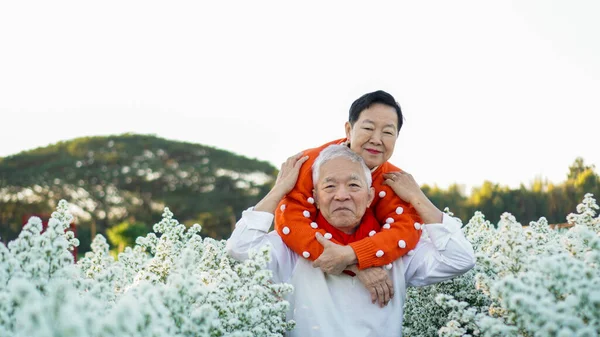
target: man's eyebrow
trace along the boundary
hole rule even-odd
[[[324,180],[324,182],[336,182],[336,179],[333,177],[325,177]]]

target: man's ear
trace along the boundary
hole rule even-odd
[[[319,209],[319,202],[317,196],[317,192],[316,194],[315,188],[313,188],[312,193],[313,193],[313,197],[315,204],[316,208]]]
[[[351,138],[351,136],[352,126],[349,121],[345,122],[345,129],[346,137],[349,141]]]
[[[372,202],[373,202],[375,194],[375,189],[374,187],[370,187],[369,189],[368,198],[368,202],[367,207],[370,207]]]

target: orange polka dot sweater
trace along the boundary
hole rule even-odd
[[[388,185],[384,185],[383,174],[389,172],[397,172],[402,170],[386,161],[372,172],[373,184],[375,191],[375,197],[370,207],[373,211],[378,222],[382,224],[382,228],[378,233],[373,232],[366,234],[357,241],[349,243],[357,257],[359,269],[387,265],[412,250],[416,245],[421,235],[421,220],[416,211],[410,204],[400,199]],[[317,259],[323,251],[323,246],[315,239],[315,233],[319,232],[325,236],[325,230],[319,227],[316,221],[317,211],[313,198],[312,165],[320,152],[329,145],[343,143],[347,139],[339,139],[315,148],[306,150],[302,153],[310,157],[302,166],[296,186],[279,204],[275,216],[275,228],[288,247],[301,256],[311,260]],[[333,243],[341,244],[332,238]]]

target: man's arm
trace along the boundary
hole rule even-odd
[[[418,226],[424,226],[429,235],[430,240],[420,240],[414,251],[403,257],[407,285],[420,286],[440,282],[462,274],[471,269],[475,264],[475,258],[472,246],[464,236],[461,230],[461,224],[455,219],[443,213],[427,198],[411,175],[405,172],[393,172],[384,174],[385,184],[391,187],[396,194],[403,200],[410,203],[422,219],[422,223]]]
[[[269,192],[256,206],[255,209],[257,211],[271,213],[269,214],[274,215],[278,204],[294,187],[296,184],[303,165],[309,158],[308,156],[303,156],[301,152],[287,159],[282,165],[273,188]]]
[[[280,238],[275,232],[267,233],[273,220],[273,214],[267,212],[257,211],[250,209],[242,212],[242,217],[238,222],[231,236],[227,241],[226,246],[226,250],[229,255],[239,261],[243,261],[249,258],[248,253],[252,250],[256,250],[265,246],[270,247],[271,260],[266,267],[273,272],[273,282],[287,282],[291,276],[297,259],[297,255],[287,248]]]
[[[281,199],[292,189],[296,182],[300,168],[308,158],[299,154],[289,158],[282,166],[274,186],[269,192],[254,208],[243,212],[241,217],[226,245],[226,249],[229,255],[238,260],[242,261],[248,259],[249,250],[257,249],[264,246],[270,246],[271,261],[267,267],[274,272],[274,281],[283,282],[287,281],[291,276],[297,257],[292,251],[287,248],[279,236],[275,232],[267,233],[273,220],[275,208]]]
[[[424,225],[428,233],[430,239],[422,239],[418,244],[414,251],[403,258],[407,285],[412,286],[422,286],[436,283],[453,278],[466,272],[474,267],[476,259],[471,243],[465,237],[462,231],[460,222],[446,214],[443,214],[441,223],[433,223]]]

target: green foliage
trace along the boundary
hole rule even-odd
[[[486,180],[481,186],[474,188],[468,198],[461,185],[451,185],[447,190],[443,190],[438,187],[423,186],[423,190],[433,203],[442,209],[448,206],[460,219],[469,219],[475,211],[480,211],[493,221],[497,221],[505,211],[510,213],[527,223],[537,220],[544,215],[551,224],[566,223],[564,216],[577,206],[579,200],[583,198],[586,192],[591,192],[595,194],[600,194],[600,176],[594,171],[596,167],[585,165],[583,158],[577,158],[569,168],[566,181],[557,185],[552,184],[539,177],[533,180],[529,188],[523,185],[516,189],[512,189]]]
[[[123,134],[115,136],[87,137],[66,141],[3,158],[0,162],[0,200],[5,200],[0,205],[0,235],[5,242],[14,239],[20,230],[23,217],[35,213],[50,213],[56,206],[59,199],[69,200],[78,226],[78,235],[84,233],[90,237],[98,233],[106,235],[109,228],[125,221],[132,223],[155,223],[165,205],[171,205],[172,210],[178,214],[182,222],[197,222],[204,225],[199,219],[211,219],[208,227],[217,239],[227,237],[231,231],[231,217],[240,214],[243,210],[259,201],[269,189],[278,170],[267,162],[251,159],[222,150],[193,143],[166,140],[152,135]],[[90,238],[81,238],[80,251],[89,251]]]
[[[80,253],[88,252],[92,237],[99,233],[109,236],[108,229],[124,222],[131,224],[155,223],[165,205],[169,205],[183,223],[189,226],[195,223],[202,225],[207,236],[217,239],[227,238],[242,210],[255,204],[270,190],[278,170],[268,163],[236,155],[229,152],[197,144],[167,140],[151,135],[124,134],[115,136],[87,137],[62,142],[0,159],[0,237],[5,243],[13,239],[21,229],[23,218],[32,214],[50,214],[60,199],[69,200],[77,223],[77,235],[80,240]],[[582,158],[577,158],[569,169],[566,182],[554,185],[538,177],[527,187],[512,189],[486,180],[467,197],[463,187],[455,184],[444,190],[436,186],[423,186],[424,193],[441,209],[448,207],[460,218],[467,219],[476,211],[481,211],[495,222],[503,212],[508,211],[524,221],[534,221],[544,214],[550,223],[565,223],[564,215],[575,207],[586,191],[600,195],[600,179],[593,166],[586,165]],[[119,229],[121,238],[113,242],[116,247],[125,241],[128,246],[134,237],[130,229]]]
[[[135,243],[136,238],[144,235],[149,232],[150,228],[142,223],[132,223],[125,221],[115,226],[108,228],[106,232],[108,238],[113,246],[117,247],[117,253],[120,253],[124,251],[125,247],[133,247]]]

